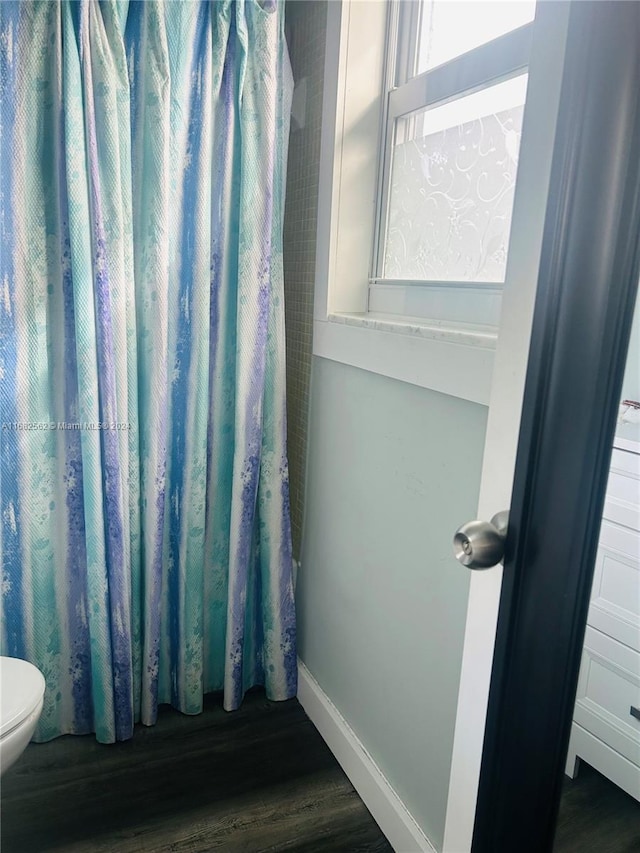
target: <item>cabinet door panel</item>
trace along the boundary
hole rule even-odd
[[[596,561],[588,621],[589,625],[640,652],[640,533],[604,520],[602,524],[599,548]]]
[[[574,714],[574,720],[635,764],[640,766],[640,719],[634,716],[631,709],[636,708],[640,714],[640,654],[591,628],[587,628],[583,659]]]

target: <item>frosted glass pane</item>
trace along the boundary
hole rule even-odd
[[[445,104],[416,112],[398,119],[395,130],[383,275],[387,278],[453,281],[504,282],[527,77],[519,77]]]
[[[490,2],[481,0],[425,0],[418,43],[417,73],[422,73],[488,42],[533,20],[535,15],[535,0],[501,0]]]

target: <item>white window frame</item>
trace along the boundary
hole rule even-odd
[[[533,27],[531,23],[395,87],[389,85],[392,67],[397,66],[397,55],[388,61],[390,37],[398,44],[398,17],[396,5],[381,0],[332,0],[327,7],[327,35],[319,186],[314,323],[314,355],[338,361],[488,406],[497,330],[495,326],[460,322],[453,324],[434,312],[403,311],[404,304],[414,306],[417,294],[422,293],[427,306],[457,297],[470,303],[478,295],[499,302],[502,285],[447,282],[411,283],[382,280],[375,275],[382,242],[379,211],[385,207],[384,170],[388,169],[380,138],[390,140],[395,116],[421,106],[446,100],[525,72]],[[370,310],[388,303],[390,290],[398,303],[394,311]],[[416,319],[415,313],[430,314],[431,320]]]
[[[413,313],[425,317],[438,317],[438,311],[450,303],[458,320],[476,325],[475,319],[481,317],[480,324],[497,328],[502,284],[467,281],[413,281],[393,279],[383,275],[385,245],[389,206],[394,128],[397,120],[408,113],[453,101],[526,73],[531,49],[532,24],[526,24],[443,64],[418,75],[414,75],[416,60],[416,37],[420,27],[419,17],[424,8],[423,3],[389,3],[389,19],[387,37],[387,68],[383,100],[383,129],[379,161],[378,206],[368,306],[369,312],[383,312],[404,315]],[[453,305],[453,290],[462,291],[463,302]],[[465,306],[469,309],[462,314],[460,310]],[[483,303],[489,306],[483,311]]]

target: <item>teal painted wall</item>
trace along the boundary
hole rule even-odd
[[[305,522],[302,557],[297,589],[300,657],[364,745],[437,849],[442,846],[469,578],[452,557],[451,540],[455,527],[476,514],[487,411],[484,407],[327,360],[313,358]]]

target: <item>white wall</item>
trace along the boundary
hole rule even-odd
[[[627,364],[622,393],[622,398],[627,399],[640,400],[640,312],[636,306],[632,331],[627,360]]]
[[[442,845],[469,577],[452,557],[451,540],[456,526],[476,514],[486,417],[485,407],[320,358],[313,359],[305,533],[297,593],[300,657],[354,731],[433,844],[439,849]]]
[[[627,358],[627,364],[622,388],[621,399],[629,399],[640,402],[640,295],[635,308],[633,325]],[[622,438],[640,442],[640,419],[636,417],[635,422],[618,424],[615,435]]]

